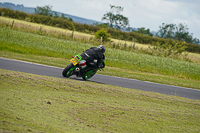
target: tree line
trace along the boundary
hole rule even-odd
[[[199,39],[195,38],[193,38],[193,35],[188,32],[189,28],[188,29],[187,25],[181,23],[177,25],[175,24],[167,24],[163,23],[159,28],[160,28],[158,32],[157,31],[156,36],[163,38],[172,39],[178,40],[180,41],[184,41],[190,43],[194,43],[198,44],[200,42]]]
[[[48,16],[56,18],[60,18],[70,20],[68,21],[72,21],[74,20],[70,17],[67,17],[62,13],[60,17],[57,12],[53,11],[52,10],[52,6],[49,6],[47,5],[43,7],[38,6],[34,9],[35,13],[36,14]]]
[[[105,27],[109,28],[108,27],[116,29],[121,30],[125,29],[130,32],[130,31],[139,33],[151,36],[153,36],[153,35],[150,31],[150,29],[146,29],[143,27],[138,29],[137,31],[130,28],[129,26],[129,22],[128,18],[122,15],[121,12],[123,12],[124,8],[120,6],[110,5],[110,11],[104,14],[102,18],[102,21],[106,21],[108,22],[102,25],[102,24],[99,26],[108,25]],[[198,44],[199,43],[199,39],[195,38],[193,38],[192,34],[191,34],[187,31],[190,29],[186,27],[188,26],[181,23],[179,25],[173,24],[167,24],[163,23],[159,30],[156,34],[157,37],[169,39],[174,40],[184,41],[188,43],[194,43]],[[37,14],[49,16],[57,18],[62,17],[60,18],[71,20],[69,21],[73,21],[72,18],[67,18],[63,13],[60,17],[56,12],[52,11],[52,6],[48,6],[40,7],[38,5],[36,9],[35,7],[35,14]]]
[[[139,30],[133,30],[133,29],[129,27],[129,22],[128,18],[121,15],[121,11],[122,12],[124,8],[120,6],[110,5],[110,11],[104,14],[103,18],[102,16],[102,21],[107,21],[107,23],[108,27],[113,28],[115,28],[121,30],[125,29],[130,32],[130,31],[139,33],[151,36],[153,36],[153,35],[150,31],[150,29],[145,29],[144,27],[140,28],[137,29]],[[163,23],[160,27],[159,25],[159,30],[156,34],[156,37],[164,38],[172,40],[175,40],[184,41],[188,43],[194,43],[198,44],[200,42],[199,39],[195,38],[193,38],[193,35],[188,32],[189,28],[185,25],[181,23],[179,25],[173,24],[167,24]]]
[[[46,15],[33,14],[29,14],[22,12],[18,11],[14,11],[10,9],[2,8],[0,8],[0,16],[4,16],[12,18],[14,18],[31,22],[44,24],[46,25],[58,27],[71,30],[74,30],[87,33],[93,34],[102,29],[102,27],[98,25],[97,26],[93,25],[82,24],[71,21],[67,19],[63,19],[62,17],[57,17],[49,15],[45,16]],[[109,33],[112,38],[124,40],[128,41],[132,41],[144,44],[157,45],[159,42],[159,46],[160,45],[170,44],[170,42],[175,41],[177,45],[178,44],[183,42],[176,40],[165,39],[167,38],[154,37],[149,35],[142,34],[137,32],[130,32],[119,30],[120,29],[110,28],[109,27],[104,29]],[[185,43],[185,46],[187,46],[186,50],[190,52],[193,52],[200,53],[200,45],[195,44],[191,43]],[[141,29],[141,31],[145,30],[146,29]]]

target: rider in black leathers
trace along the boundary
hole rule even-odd
[[[88,49],[81,54],[80,56],[85,60],[86,60],[86,65],[87,63],[88,68],[85,69],[85,72],[98,68],[103,68],[105,67],[105,63],[102,61],[105,60],[105,56],[104,54],[106,50],[106,49],[103,45],[99,45],[96,49],[96,47],[92,47],[89,49]],[[97,61],[97,63],[94,62]]]

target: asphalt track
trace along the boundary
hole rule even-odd
[[[134,89],[137,89],[145,91],[150,91],[159,93],[167,95],[174,95],[191,99],[200,99],[200,90],[196,90],[194,89],[181,87],[175,86],[166,85],[160,84],[144,81],[137,80],[133,79],[122,78],[118,77],[108,76],[96,74],[93,78],[90,79],[90,81],[97,82],[97,83],[108,84],[122,87]],[[28,73],[36,74],[41,75],[50,76],[58,78],[64,78],[61,74],[63,70],[63,68],[48,66],[34,63],[15,60],[3,58],[0,57],[0,68],[3,69],[18,71]],[[70,78],[75,79],[82,81],[80,78],[72,77]]]

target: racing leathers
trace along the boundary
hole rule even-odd
[[[86,60],[86,63],[88,67],[85,71],[87,71],[98,68],[103,68],[105,67],[105,63],[102,61],[105,60],[105,56],[104,55],[101,51],[102,50],[95,47],[90,47],[92,48],[88,49],[81,54],[80,56],[85,60]]]

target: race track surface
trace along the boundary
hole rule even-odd
[[[122,87],[134,89],[137,89],[145,91],[150,91],[168,95],[175,95],[191,99],[200,99],[200,90],[198,90],[187,88],[175,86],[166,85],[149,82],[132,79],[123,78],[117,77],[108,76],[96,74],[93,78],[90,79],[90,82],[91,81],[104,84],[108,84]],[[16,60],[8,59],[4,58],[0,58],[0,68],[3,69],[18,71],[28,73],[36,74],[41,75],[50,76],[58,78],[65,78],[61,75],[64,68],[55,67],[49,66],[33,63]],[[81,78],[72,77],[72,79],[82,80],[81,79]]]

